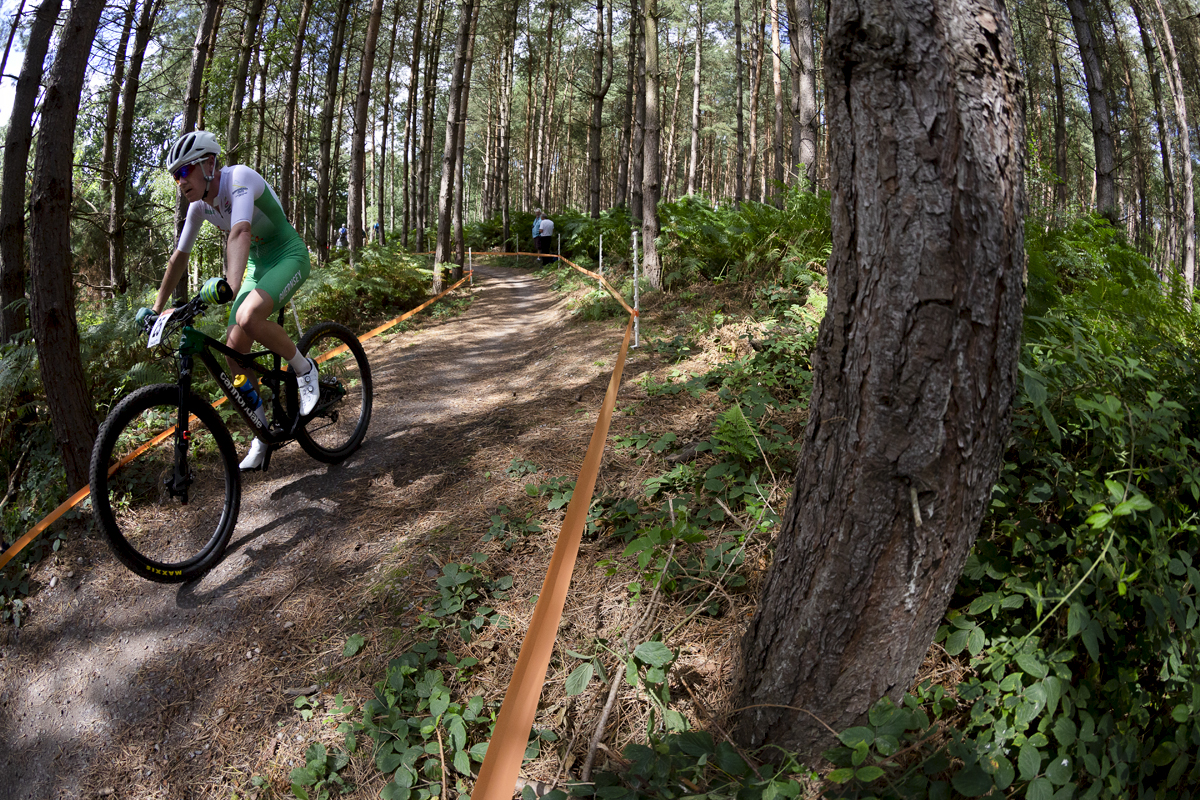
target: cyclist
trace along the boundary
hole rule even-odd
[[[271,313],[285,304],[308,277],[310,270],[309,254],[302,239],[289,222],[274,191],[256,171],[244,165],[219,166],[221,148],[212,132],[197,131],[181,135],[168,152],[167,167],[189,204],[185,223],[164,275],[153,308],[139,310],[138,321],[146,324],[162,311],[185,270],[196,237],[205,219],[228,233],[226,278],[235,294],[228,318],[227,345],[240,353],[249,353],[255,340],[288,361],[298,380],[301,416],[311,414],[319,395],[317,363],[301,354],[284,329],[270,318]],[[242,471],[260,470],[269,446],[256,436],[240,467]],[[232,378],[244,372],[230,360]]]

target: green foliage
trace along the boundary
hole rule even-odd
[[[1193,403],[1200,374],[1195,356],[1196,318],[1162,293],[1104,226],[1078,226],[1049,240],[1086,239],[1072,250],[1078,257],[1051,265],[1066,272],[1045,285],[1072,286],[1045,315],[1028,318],[1010,446],[994,493],[990,515],[963,572],[951,609],[936,636],[950,655],[971,656],[973,675],[955,688],[965,716],[927,726],[910,715],[929,712],[934,719],[954,703],[930,686],[904,699],[910,718],[883,750],[870,744],[869,762],[888,773],[877,780],[841,772],[847,796],[938,797],[952,791],[973,797],[997,791],[1028,798],[1190,797],[1200,779],[1200,682],[1200,571],[1195,563],[1200,541],[1195,515],[1200,504],[1200,422]],[[829,756],[841,769],[856,750],[844,740]],[[947,747],[936,746],[935,728],[951,735]],[[893,760],[896,743],[908,756]]]
[[[443,566],[443,574],[437,581],[439,596],[430,615],[423,616],[422,625],[427,628],[440,629],[449,622],[455,622],[462,640],[469,643],[474,635],[489,625],[507,627],[507,620],[492,608],[478,603],[489,598],[503,599],[513,583],[511,575],[492,580],[488,579],[477,565],[486,559],[485,555],[477,553],[474,557],[474,563],[466,564],[451,562]]]
[[[565,800],[569,797],[598,798],[605,800],[657,800],[688,797],[704,797],[713,800],[781,800],[801,797],[801,786],[795,776],[800,770],[794,759],[786,758],[780,763],[751,767],[744,754],[727,741],[717,742],[708,731],[683,731],[650,733],[646,744],[632,743],[623,748],[621,755],[627,764],[620,771],[601,771],[593,774],[593,783],[570,785],[568,791],[554,790],[544,800]]]
[[[372,245],[359,250],[353,267],[347,259],[333,259],[321,268],[315,268],[297,294],[297,303],[304,311],[304,317],[309,320],[338,319],[357,333],[378,323],[420,304],[425,298],[431,279],[427,258],[405,254],[395,245],[384,248]]]
[[[338,795],[346,794],[354,790],[354,786],[345,782],[339,772],[348,764],[350,753],[336,748],[329,752],[321,742],[311,743],[305,753],[305,765],[292,770],[290,777],[292,793],[301,800],[327,800]]]
[[[501,540],[504,550],[510,550],[521,538],[542,532],[541,524],[535,519],[533,513],[520,514],[502,505],[497,510],[491,517],[491,524],[482,541]]]

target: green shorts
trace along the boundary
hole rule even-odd
[[[278,311],[287,303],[310,274],[310,260],[307,248],[299,241],[298,245],[290,248],[269,261],[260,262],[251,256],[247,265],[247,270],[237,296],[231,306],[227,323],[230,327],[236,324],[236,312],[249,293],[256,289],[261,289],[273,299],[273,311]]]

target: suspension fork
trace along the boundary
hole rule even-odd
[[[192,355],[181,355],[180,360],[179,398],[178,403],[179,415],[176,425],[174,471],[173,477],[167,488],[169,493],[173,496],[181,498],[181,505],[188,505],[188,488],[192,480],[189,467],[188,456],[191,435],[189,425],[190,420],[189,401],[191,394],[193,359]]]

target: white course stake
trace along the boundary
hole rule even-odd
[[[636,313],[639,309],[639,292],[638,269],[639,265],[638,250],[638,236],[636,230],[633,233],[633,269],[634,291],[634,308]],[[634,323],[634,341],[631,347],[636,348],[639,346],[639,318],[635,312]]]

